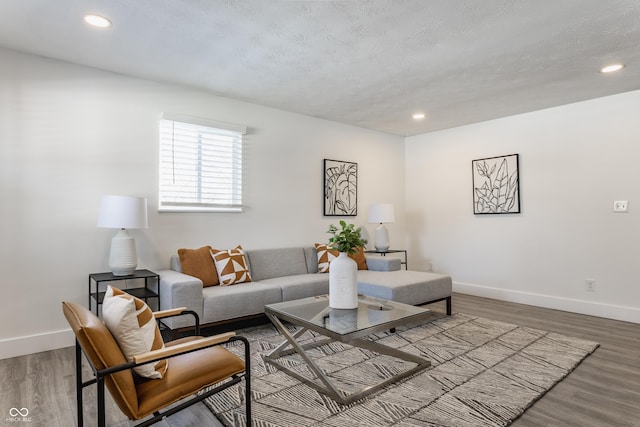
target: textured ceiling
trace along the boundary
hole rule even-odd
[[[0,0],[0,46],[148,79],[189,85],[233,98],[398,135],[413,135],[633,90],[640,89],[640,0],[352,0],[340,1],[223,0]],[[89,11],[109,17],[115,23],[108,31],[88,27],[80,17]],[[608,76],[597,72],[603,65],[619,61],[627,65],[619,72]],[[419,123],[410,118],[414,111],[424,111],[428,117]]]

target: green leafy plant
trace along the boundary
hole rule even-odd
[[[327,233],[333,234],[329,240],[329,244],[328,246],[341,252],[345,252],[349,254],[353,254],[356,252],[356,248],[364,246],[367,242],[367,240],[361,237],[361,227],[355,228],[354,224],[347,224],[344,220],[339,221],[341,229],[334,225],[330,225]]]

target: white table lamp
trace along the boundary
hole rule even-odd
[[[137,260],[135,240],[125,229],[143,228],[147,228],[147,199],[142,197],[108,195],[102,197],[97,226],[103,228],[118,228],[121,230],[112,238],[109,262],[109,266],[114,276],[125,276],[133,274],[137,266]]]
[[[377,223],[381,224],[377,227],[375,235],[375,241],[374,245],[377,251],[384,252],[390,248],[388,229],[382,224],[387,223],[392,223],[395,221],[393,205],[391,204],[382,203],[370,205],[368,213],[368,223]]]

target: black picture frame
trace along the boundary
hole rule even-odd
[[[473,211],[475,215],[494,214],[512,214],[521,213],[519,178],[519,154],[514,154],[472,160],[473,200]]]
[[[324,216],[357,216],[357,163],[330,159],[324,159],[323,164],[324,188],[324,196],[323,211]]]

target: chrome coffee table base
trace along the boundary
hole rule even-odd
[[[267,312],[267,316],[286,340],[276,348],[263,356],[265,362],[286,373],[319,392],[327,395],[341,404],[349,404],[379,390],[388,385],[413,374],[430,366],[430,361],[421,357],[390,347],[358,337],[349,337],[327,338],[304,344],[298,343],[298,338],[311,329],[324,336],[322,329],[303,326],[292,335],[275,314]],[[338,389],[331,380],[314,361],[306,351],[335,341],[342,342],[352,346],[369,350],[378,353],[390,356],[406,361],[416,363],[416,366],[396,374],[382,381],[363,388],[350,394],[346,394]],[[315,374],[320,383],[313,381],[296,372],[279,362],[279,358],[296,353],[302,357],[311,371]]]

